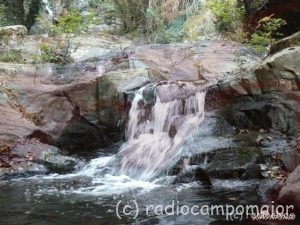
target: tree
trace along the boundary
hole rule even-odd
[[[30,5],[29,3],[29,8],[28,13],[25,20],[25,26],[29,29],[33,26],[39,13],[41,8],[42,2],[41,0],[31,0]]]
[[[1,18],[1,25],[24,25],[27,27],[28,31],[34,23],[37,16],[38,15],[41,8],[42,2],[41,0],[0,0],[0,8],[6,9],[2,11]],[[28,13],[25,12],[27,11]]]

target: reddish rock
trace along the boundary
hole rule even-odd
[[[285,186],[283,186],[279,194],[278,201],[281,204],[288,205],[292,205],[295,207],[295,211],[299,213],[300,211],[300,166],[298,166],[290,175],[287,180]]]

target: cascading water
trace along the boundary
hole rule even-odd
[[[54,19],[54,13],[52,9],[48,0],[43,0],[43,4],[45,5],[45,9],[50,19]]]
[[[121,148],[118,154],[120,158],[118,171],[117,173],[126,175],[143,180],[150,180],[156,177],[160,174],[168,170],[169,161],[173,158],[180,144],[182,144],[188,134],[201,123],[204,117],[204,109],[205,91],[198,92],[191,96],[185,99],[177,99],[167,102],[162,102],[158,94],[156,94],[156,99],[152,106],[145,98],[145,88],[141,88],[136,94],[133,100],[131,109],[129,113],[129,120],[126,133],[127,141]]]

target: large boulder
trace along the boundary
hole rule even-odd
[[[262,162],[262,152],[259,148],[253,147],[239,147],[236,148],[221,149],[215,152],[213,156],[210,160],[207,166],[207,172],[210,177],[217,178],[228,179],[237,178],[246,179],[257,178],[261,177],[260,171],[260,167],[259,163]]]
[[[39,113],[39,119],[38,124],[39,130],[51,137],[54,144],[61,148],[70,152],[79,152],[87,149],[91,150],[106,147],[113,143],[121,140],[122,130],[122,121],[125,119],[123,114],[128,106],[127,104],[126,93],[137,89],[149,82],[147,71],[140,70],[126,72],[122,71],[118,72],[112,72],[104,76],[84,82],[77,83],[59,88],[52,92],[42,93],[33,98],[29,107],[27,107],[27,111],[31,113]]]
[[[300,31],[290,36],[280,40],[273,45],[271,46],[270,50],[270,54],[272,55],[281,51],[286,48],[294,47],[299,46],[300,46]]]
[[[76,158],[60,154],[60,150],[59,149],[52,146],[48,146],[50,147],[44,151],[41,152],[41,153],[36,160],[36,162],[42,165],[46,168],[48,172],[59,173],[69,173],[79,168],[84,165],[82,161]]]
[[[84,164],[81,160],[68,156],[62,155],[60,150],[56,147],[44,144],[36,140],[27,140],[20,142],[20,141],[15,143],[14,146],[0,145],[0,175],[0,179],[8,179],[12,178],[28,176],[38,174],[43,174],[51,172],[60,173],[65,173],[70,172],[78,168]]]
[[[300,63],[299,65],[300,57],[300,47],[292,47],[283,50],[267,58],[261,65],[256,68],[255,72],[259,85],[261,88],[262,92],[278,91],[285,92],[299,90],[300,68]]]
[[[266,130],[271,130],[281,132],[287,134],[292,135],[296,134],[296,124],[297,118],[292,105],[288,102],[286,97],[282,94],[276,93],[271,93],[258,96],[248,97],[242,97],[230,107],[223,110],[223,114],[230,124],[236,127],[244,129],[254,129],[258,130],[262,128]]]
[[[294,206],[296,211],[299,212],[300,212],[300,166],[298,166],[290,175],[287,180],[285,185],[281,190],[279,194],[278,201],[281,204],[289,205],[293,205]]]
[[[3,45],[4,44],[9,44],[13,42],[17,42],[17,43],[21,41],[27,33],[28,32],[26,27],[22,25],[16,25],[12,26],[0,27],[0,39]]]
[[[249,129],[243,129],[235,125],[230,125],[221,112],[214,115],[209,115],[201,124],[195,133],[190,135],[182,147],[183,151],[179,159],[176,157],[172,160],[175,164],[170,172],[171,174],[176,176],[175,182],[202,181],[197,175],[198,173],[204,179],[207,177],[218,179],[240,179],[244,180],[270,178],[281,179],[281,174],[284,167],[282,163],[274,160],[274,156],[281,156],[291,151],[292,147],[288,140],[287,136],[274,132],[269,132],[265,130],[256,131]],[[259,128],[260,124],[254,124]]]

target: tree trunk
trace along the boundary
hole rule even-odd
[[[31,0],[31,4],[30,2],[28,14],[26,17],[26,19],[25,24],[28,30],[33,26],[38,15],[40,10],[42,1],[40,0]]]

